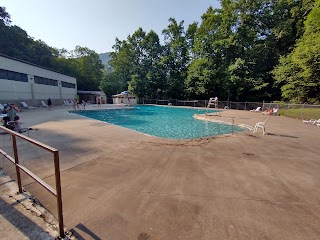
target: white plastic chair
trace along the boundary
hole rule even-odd
[[[265,130],[265,126],[268,119],[267,118],[264,122],[260,122],[256,123],[254,128],[253,133],[257,132],[259,128],[261,128],[264,136],[266,132]]]
[[[65,100],[65,101],[67,105],[67,106],[71,106],[75,104],[73,102],[74,101],[70,100],[71,102],[70,102],[67,100]]]
[[[278,110],[279,109],[273,108],[272,116],[273,115],[277,115],[278,116],[279,115]]]
[[[0,104],[0,111],[3,111],[4,109],[4,105]]]
[[[315,125],[318,124],[316,125],[320,124],[320,119],[316,120],[315,119],[312,119],[308,120],[303,120],[303,123],[307,124],[311,124]]]
[[[43,101],[41,101],[41,106],[39,107],[47,107],[48,109],[48,105]]]
[[[28,106],[25,102],[21,102],[22,105],[24,109],[28,109],[28,110],[32,109],[36,109],[36,107],[30,106]]]
[[[259,112],[261,109],[261,107],[257,107],[257,108],[249,111],[253,112]]]

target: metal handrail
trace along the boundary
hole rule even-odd
[[[222,124],[228,122],[230,119],[232,122],[232,136],[234,132],[234,119],[232,118],[228,118],[228,119],[220,123]],[[220,126],[219,124],[218,133],[220,136]]]
[[[61,184],[60,171],[59,154],[58,150],[28,137],[2,126],[0,126],[0,129],[11,134],[12,138],[13,149],[14,157],[12,157],[7,153],[4,150],[0,149],[0,154],[1,154],[12,163],[15,165],[16,170],[17,180],[19,191],[21,194],[23,191],[22,187],[20,169],[32,178],[49,192],[57,198],[58,219],[59,223],[59,233],[60,237],[64,237],[63,213],[62,206],[62,199]],[[44,181],[24,166],[19,163],[19,159],[17,146],[16,137],[18,137],[39,147],[43,149],[52,153],[54,157],[54,161],[56,189],[54,189]]]

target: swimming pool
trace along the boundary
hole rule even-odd
[[[232,129],[231,125],[217,123],[199,120],[193,118],[193,114],[204,114],[207,110],[192,108],[182,108],[158,106],[148,106],[140,105],[142,106],[137,106],[132,109],[104,110],[82,111],[71,111],[74,113],[91,118],[117,125],[147,134],[163,138],[184,139],[192,139],[202,137],[231,133]],[[242,131],[242,128],[234,126],[234,131]],[[215,112],[214,110],[210,110],[207,112]]]

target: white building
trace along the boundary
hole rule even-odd
[[[77,85],[76,78],[61,74],[39,66],[1,54],[0,55],[0,103],[6,103],[10,102],[14,103],[18,106],[20,106],[20,102],[23,101],[31,105],[40,106],[40,101],[43,100],[51,99],[54,105],[62,104],[64,100],[75,99],[77,94]]]
[[[120,94],[112,95],[113,100],[113,104],[124,104],[137,105],[138,99],[138,97],[125,91]]]
[[[79,99],[80,101],[84,100],[85,102],[92,103],[97,103],[98,101],[99,98],[101,104],[106,104],[107,102],[107,98],[106,94],[102,91],[82,91],[78,90],[77,92],[80,99]]]

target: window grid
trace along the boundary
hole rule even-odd
[[[34,76],[34,81],[36,84],[40,84],[54,86],[58,86],[58,81],[56,80],[45,78],[37,76]]]
[[[67,88],[74,88],[77,86],[74,84],[70,83],[61,81],[61,86]]]
[[[0,70],[0,79],[11,80],[15,81],[28,82],[28,78],[27,74],[20,73],[7,70],[1,69]]]

